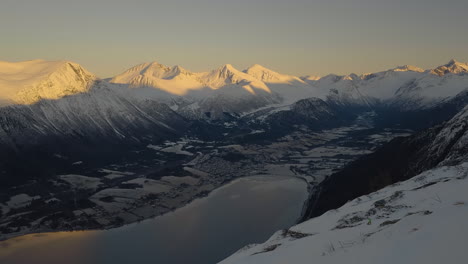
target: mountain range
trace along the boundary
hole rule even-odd
[[[307,263],[325,256],[335,261],[338,244],[346,254],[348,249],[369,247],[368,239],[387,244],[382,231],[410,227],[403,223],[412,219],[425,220],[434,212],[437,221],[444,218],[438,205],[455,206],[447,214],[453,223],[461,225],[456,216],[464,201],[452,200],[463,195],[461,187],[448,195],[447,189],[466,182],[468,154],[468,65],[454,60],[433,69],[426,70],[407,65],[376,73],[298,77],[279,73],[257,64],[241,71],[228,64],[207,72],[192,72],[179,66],[170,67],[154,62],[137,65],[112,78],[102,79],[73,62],[35,60],[15,63],[0,61],[0,240],[30,233],[66,230],[108,229],[155,217],[177,209],[235,179],[252,175],[270,175],[299,178],[306,184],[309,196],[305,202],[299,226],[280,231],[264,244],[248,246],[227,259],[224,263]],[[436,206],[423,197],[427,190],[444,192],[435,198]],[[312,257],[307,249],[315,245],[324,246],[323,239],[330,241],[330,247],[317,250]],[[347,238],[358,243],[345,244]]]
[[[237,136],[259,130],[265,130],[268,137],[280,137],[304,125],[312,129],[321,129],[343,123],[362,112],[371,111],[377,112],[383,126],[392,125],[411,126],[419,129],[450,118],[463,108],[467,97],[468,65],[454,60],[435,69],[423,70],[413,66],[404,66],[377,73],[358,75],[352,74],[344,76],[330,75],[322,77],[297,77],[278,73],[257,64],[241,71],[228,64],[209,72],[195,73],[178,66],[168,67],[155,62],[140,64],[110,79],[100,79],[79,65],[71,62],[34,60],[23,62],[0,62],[0,137],[3,180],[10,181],[9,175],[28,175],[39,166],[47,166],[43,158],[55,155],[74,156],[79,160],[116,154],[121,150],[128,150],[129,146],[149,144],[183,136],[190,136],[208,139],[222,139],[233,135]],[[25,163],[30,164],[32,159],[36,163],[32,166],[21,166]],[[15,181],[24,177],[17,176]]]

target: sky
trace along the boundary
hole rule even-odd
[[[342,74],[375,72],[406,64],[429,68],[444,64],[453,58],[464,62],[468,61],[468,0],[248,0],[72,0],[0,0],[0,61],[19,61],[37,59],[75,61],[102,78],[111,77],[139,63],[155,61],[169,66],[178,65],[196,72],[207,71],[229,63],[241,70],[253,64],[259,64],[280,72],[299,76],[308,75],[322,76],[331,73]]]

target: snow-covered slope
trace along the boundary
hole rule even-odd
[[[468,64],[456,61],[455,59],[452,59],[448,64],[440,66],[435,69],[431,70],[430,73],[440,76],[443,76],[447,74],[464,74],[468,73]]]
[[[310,86],[307,82],[298,77],[294,76],[281,74],[257,64],[256,64],[243,71],[250,75],[263,82],[267,85],[272,92],[278,94],[282,99],[282,104],[290,104],[302,99],[314,97],[324,99],[329,91],[325,89],[319,90],[314,87]]]
[[[281,108],[303,99],[313,97],[328,101],[337,105],[346,106],[351,105],[372,108],[387,106],[404,110],[412,110],[430,107],[440,102],[453,97],[468,88],[468,77],[466,73],[467,65],[453,60],[447,64],[427,71],[414,66],[406,65],[380,72],[360,75],[353,74],[341,76],[331,74],[322,78],[312,76],[300,78],[279,73],[257,64],[250,67],[243,71],[239,71],[229,64],[209,72],[201,73],[193,73],[178,66],[168,67],[154,62],[138,65],[115,77],[110,82],[124,85],[133,88],[132,96],[145,99],[151,98],[166,102],[175,110],[188,117],[199,117],[208,112],[219,118],[221,112],[233,112],[240,115],[268,106]]]
[[[174,112],[166,105],[151,100],[141,101],[125,96],[125,93],[102,81],[96,81],[90,91],[65,97],[58,100],[43,100],[30,105],[14,105],[0,108],[0,143],[4,146],[23,146],[39,144],[45,139],[84,139],[89,142],[103,140],[128,140],[139,141],[138,135],[146,135],[159,136],[172,133],[177,134],[178,125],[186,123],[183,118]]]
[[[431,161],[437,163],[437,165],[453,164],[463,160],[468,160],[468,105],[464,109],[453,118],[443,125],[440,130],[429,144],[425,145],[424,152],[428,154],[424,161],[426,162]]]
[[[186,70],[179,66],[169,67],[163,65],[156,62],[145,63],[135,66],[121,74],[116,76],[109,81],[113,83],[128,84],[133,88],[144,87],[150,87],[159,89],[171,95],[183,96],[189,93],[189,91],[202,89],[208,86],[198,77],[198,76]]]
[[[331,209],[336,208],[357,197],[380,189],[390,184],[410,178],[424,171],[440,166],[457,164],[463,161],[468,161],[468,105],[454,117],[448,121],[407,137],[394,139],[369,155],[364,156],[348,165],[341,170],[331,175],[315,188],[313,201],[308,208],[307,217],[315,217]]]
[[[65,61],[54,61],[32,60],[34,61],[14,62],[6,62],[0,61],[0,106],[12,104],[31,104],[37,102],[42,99],[58,99],[68,95],[87,92],[92,84],[96,79],[96,77],[77,64]]]
[[[247,74],[236,69],[231,65],[227,64],[210,72],[198,73],[192,73],[178,66],[169,67],[156,63],[147,63],[136,66],[109,81],[115,84],[126,84],[132,89],[130,96],[141,99],[151,99],[166,103],[179,113],[190,118],[223,118],[223,113],[238,114],[254,110],[267,105],[279,103],[280,99],[277,95],[273,93],[265,83]]]
[[[229,91],[233,96],[239,93],[236,88],[242,88],[251,94],[255,94],[256,90],[262,90],[270,93],[269,88],[262,82],[236,69],[232,65],[227,64],[213,71],[204,73],[193,73],[186,70],[179,66],[169,67],[160,64],[156,62],[146,63],[138,65],[111,79],[111,83],[129,84],[132,88],[143,87],[150,87],[162,90],[170,94],[178,96],[190,95],[190,91],[195,90],[200,90],[207,88],[213,91],[228,86],[232,86]]]
[[[263,244],[246,247],[220,263],[390,263],[457,263],[467,256],[462,246],[464,237],[468,234],[468,223],[466,225],[468,197],[466,190],[468,186],[468,105],[462,110],[449,121],[406,138],[395,139],[377,151],[350,164],[341,171],[332,175],[316,188],[307,212],[307,216],[318,216],[288,230],[279,231],[269,240]]]
[[[247,246],[220,263],[227,264],[264,264],[341,263],[371,264],[378,263],[463,263],[467,256],[465,239],[468,235],[468,192],[468,162],[456,166],[442,167],[425,172],[407,181],[398,183],[374,193],[354,199],[338,209],[330,211],[320,216],[286,230],[279,231],[263,244]]]
[[[227,64],[213,71],[206,73],[199,73],[200,77],[211,87],[215,89],[219,89],[228,86],[236,85],[241,87],[250,93],[255,94],[257,90],[262,90],[266,92],[271,93],[271,92],[267,85],[261,81],[258,80],[252,76],[238,70],[231,65]]]
[[[171,123],[175,124],[179,121],[183,123],[182,118],[165,105],[155,101],[147,100],[139,100],[128,93],[128,89],[100,80],[79,65],[71,62],[61,61],[50,62],[40,60],[13,63],[7,62],[0,62],[0,98],[4,103],[0,108],[0,142],[3,146],[16,147],[37,144],[46,138],[52,139],[65,138],[86,138],[89,142],[100,137],[107,139],[116,138],[129,138],[135,133],[160,135],[160,132],[167,133],[174,133]],[[171,74],[176,75],[182,72],[177,67],[166,73],[166,78]],[[158,133],[150,130],[159,129]]]
[[[418,67],[406,65],[382,72],[360,75],[360,76],[353,74],[345,76],[329,75],[317,80],[308,80],[308,83],[320,90],[330,91],[328,97],[331,100],[341,103],[351,103],[365,105],[373,107],[383,104],[391,105],[398,108],[409,110],[417,109],[431,106],[439,102],[452,97],[468,89],[468,77],[466,69],[468,69],[468,65],[453,60],[447,64],[436,68],[436,69],[424,71]]]
[[[304,84],[304,81],[299,78],[294,76],[281,74],[274,71],[266,68],[258,64],[256,64],[252,66],[243,71],[244,72],[249,75],[254,77],[259,80],[266,83],[295,83],[295,82]]]

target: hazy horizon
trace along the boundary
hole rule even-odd
[[[20,61],[38,59],[75,61],[102,78],[114,76],[137,64],[154,61],[170,66],[180,65],[194,72],[208,71],[224,64],[231,64],[240,70],[256,63],[279,72],[298,76],[311,75],[323,76],[331,73],[343,75],[353,73],[359,74],[380,71],[407,64],[429,69],[445,63],[453,58],[463,62],[468,61],[468,35],[465,28],[468,22],[465,12],[468,8],[468,2],[460,0],[437,1],[412,0],[392,3],[381,0],[320,0],[312,2],[305,0],[292,0],[287,3],[278,0],[236,1],[210,0],[138,1],[84,0],[80,1],[56,0],[33,1],[29,0],[5,0],[0,11],[0,30],[3,53],[0,57],[2,61]]]
[[[326,74],[321,75],[309,74],[303,75],[299,75],[289,74],[298,77],[303,77],[310,76],[323,77],[331,74],[344,75],[342,76],[353,74],[358,74],[358,75],[371,73],[375,73],[392,69],[401,66],[407,66],[405,65],[415,66],[424,70],[434,69],[435,68],[443,65],[450,62],[452,60],[463,63],[468,63],[468,62],[463,61],[456,58],[452,58],[429,67],[420,67],[419,65],[409,64],[401,64],[391,67],[368,72],[359,72],[361,73],[351,71],[351,72],[339,74],[335,72],[330,72]],[[240,71],[246,70],[249,67],[259,63],[252,64],[245,67],[238,67],[230,63],[226,63],[219,65],[215,68],[207,69],[204,71],[194,71],[188,68],[183,65],[175,64],[165,64],[155,60],[153,61],[147,61],[138,63],[130,66],[123,71],[114,74],[109,76],[97,76],[104,79],[114,77],[119,74],[120,74],[129,69],[140,64],[156,62],[168,67],[180,66],[187,70],[195,73],[199,73],[211,71],[221,67],[227,64],[231,64],[235,68]],[[45,59],[38,58],[36,59],[25,60],[13,61],[6,61],[12,63],[19,62],[36,61],[34,60],[50,61]],[[276,71],[275,69],[270,67],[267,65],[260,65],[271,70]],[[78,63],[72,60],[63,59],[63,61],[67,61]],[[90,69],[86,65],[80,64],[88,70]],[[277,71],[281,74],[285,74],[287,73]],[[55,60],[58,61],[62,61],[62,60]],[[90,71],[95,74],[97,73]]]

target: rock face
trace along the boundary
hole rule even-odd
[[[339,172],[332,175],[321,184],[316,191],[315,195],[312,199],[308,217],[318,216],[329,210],[337,208],[350,200],[372,192],[399,181],[405,180],[422,172],[438,166],[459,164],[460,162],[468,160],[468,106],[467,106],[449,121],[406,138],[398,138],[385,145],[374,153],[366,156],[352,163]]]

